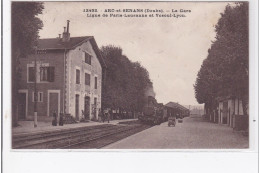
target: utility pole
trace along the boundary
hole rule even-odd
[[[38,99],[37,94],[37,65],[36,61],[37,51],[37,47],[35,47],[35,55],[34,62],[35,72],[34,70],[35,74],[34,87],[34,128],[38,127],[37,126],[37,103]]]

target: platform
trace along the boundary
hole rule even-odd
[[[19,121],[19,126],[17,127],[13,127],[12,130],[12,134],[14,135],[25,134],[42,133],[40,132],[56,131],[66,129],[78,128],[82,127],[100,125],[105,124],[113,124],[115,125],[121,122],[132,121],[138,120],[136,119],[124,119],[122,120],[111,120],[110,123],[107,122],[107,121],[103,123],[104,122],[96,122],[92,121],[86,122],[82,122],[71,124],[65,124],[62,126],[52,126],[50,122],[38,122],[38,125],[35,129],[34,126],[34,122],[32,121]]]

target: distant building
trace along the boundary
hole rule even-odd
[[[201,117],[204,113],[204,105],[183,105],[184,107],[190,110],[190,114],[193,115],[201,115]]]
[[[165,105],[165,106],[167,110],[167,116],[176,116],[177,118],[181,117],[185,117],[190,115],[190,113],[189,109],[188,109],[176,102],[170,102]]]
[[[21,73],[21,79],[19,87],[19,97],[18,120],[32,119],[34,112],[34,102],[37,101],[38,119],[48,119],[48,117],[52,117],[53,112],[59,113],[63,112],[72,116],[78,121],[82,118],[91,119],[98,119],[98,111],[101,107],[102,72],[102,69],[106,66],[99,51],[99,49],[93,36],[77,37],[70,37],[69,28],[69,21],[67,21],[67,31],[65,26],[63,34],[56,38],[40,39],[37,49],[35,53],[21,59],[20,63]],[[37,91],[37,100],[34,100],[34,85],[36,79]],[[36,77],[35,74],[35,59],[36,61]]]

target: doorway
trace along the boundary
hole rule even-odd
[[[94,101],[94,113],[93,111],[94,118],[97,118],[97,98],[95,96]]]
[[[89,96],[85,96],[84,99],[84,113],[85,119],[89,120],[90,118],[90,97]]]
[[[18,120],[24,120],[26,119],[26,115],[27,111],[26,113],[27,105],[27,98],[26,100],[27,96],[27,93],[19,93],[18,96]]]
[[[57,93],[49,93],[49,116],[52,116],[55,111],[57,116],[58,114],[59,116],[59,109],[58,105],[59,99],[59,94]]]
[[[75,112],[76,120],[79,120],[79,94],[76,94],[75,97]]]
[[[53,112],[56,111],[56,114],[59,115],[60,111],[60,90],[48,90],[47,99],[48,100],[47,103],[47,116],[51,117],[52,115],[53,117]]]

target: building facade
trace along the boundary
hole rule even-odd
[[[20,64],[21,74],[21,78],[18,92],[19,92],[18,120],[28,119],[32,119],[34,112],[35,101],[37,101],[38,120],[51,118],[55,111],[57,114],[62,113],[69,114],[77,120],[86,119],[98,119],[98,112],[101,107],[102,70],[105,66],[104,62],[94,38],[93,36],[79,37],[70,37],[69,28],[69,20],[67,24],[67,31],[65,27],[62,37],[46,39],[40,39],[35,53],[31,54],[27,57],[21,58]]]
[[[211,112],[209,108],[205,108],[209,110],[204,113],[206,114],[208,113],[210,121],[216,123],[221,124],[225,124],[235,129],[241,130],[245,130],[248,128],[249,124],[249,116],[248,104],[246,112],[244,112],[243,107],[242,100],[237,98],[238,97],[232,97],[228,96],[226,97],[218,97],[216,100],[217,106],[216,104],[216,109],[212,110]]]
[[[246,126],[248,119],[248,118],[244,113],[243,109],[242,100],[235,97],[228,97],[230,98],[226,98],[218,99],[218,108],[217,112],[215,116],[218,116],[218,123],[225,124],[229,125],[229,126],[234,128],[236,125],[236,121],[238,121],[243,120],[245,125]],[[248,109],[247,111],[247,116],[248,114]]]
[[[165,107],[166,108],[168,117],[171,116],[176,116],[177,118],[190,116],[190,110],[188,109],[176,102],[170,102],[166,104]]]

